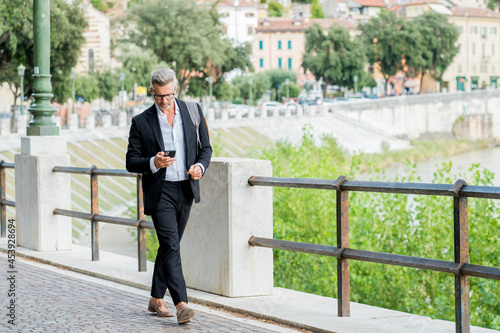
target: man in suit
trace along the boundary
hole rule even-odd
[[[190,321],[195,314],[187,305],[188,301],[185,282],[182,270],[180,252],[180,242],[188,220],[193,199],[197,204],[200,200],[199,180],[208,168],[212,152],[206,125],[200,107],[199,142],[197,138],[197,130],[191,119],[186,103],[174,97],[177,88],[175,72],[170,68],[156,70],[150,77],[150,91],[156,103],[142,113],[134,117],[130,129],[128,147],[126,157],[126,167],[128,171],[143,174],[144,209],[146,215],[151,215],[156,231],[159,243],[159,247],[153,274],[151,293],[148,310],[162,317],[169,317],[174,315],[167,307],[163,299],[168,288],[169,292],[176,307],[178,324],[182,324]],[[166,156],[165,151],[176,151],[175,157]]]

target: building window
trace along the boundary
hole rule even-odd
[[[462,66],[460,65],[458,65],[458,73],[459,75],[462,71]]]
[[[474,65],[472,65],[472,73],[474,73],[475,75],[476,71],[476,66]]]
[[[494,36],[497,35],[497,27],[491,27],[490,30],[490,34]]]
[[[292,69],[292,58],[288,58],[288,69]]]
[[[477,26],[471,26],[471,34],[475,35],[476,33],[477,35]]]
[[[461,34],[463,33],[463,26],[457,26],[457,29],[460,35]]]
[[[278,58],[278,66],[281,70],[282,66],[282,58]]]
[[[259,41],[259,49],[262,50],[263,48],[263,41],[261,41],[263,40]]]
[[[290,39],[288,42],[288,48],[289,50],[292,49],[292,42]]]
[[[487,36],[487,28],[486,26],[482,26],[481,29],[481,37],[486,38]]]
[[[487,66],[485,65],[481,65],[481,73],[487,73]]]
[[[492,73],[495,73],[495,67],[496,66],[492,65]]]
[[[278,41],[278,48],[279,50],[282,49],[282,42],[280,41]]]
[[[482,58],[484,59],[486,55],[485,50],[486,50],[485,43],[482,43]]]
[[[247,12],[246,14],[245,12],[245,17],[255,17],[255,14],[252,12]]]
[[[94,53],[93,49],[89,49],[88,53],[89,57],[89,73],[93,73],[94,71]]]
[[[264,62],[263,58],[260,58],[259,61],[260,68],[263,68],[264,66]]]
[[[494,42],[491,46],[491,53],[493,57],[495,54],[495,45]]]
[[[475,55],[475,43],[472,43],[472,55]]]
[[[247,29],[247,34],[249,35],[253,35],[253,28],[252,26],[248,26]]]
[[[458,46],[457,55],[461,53],[461,44],[458,44]]]

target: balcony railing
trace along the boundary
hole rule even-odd
[[[69,167],[57,166],[53,168],[53,172],[87,175],[90,175],[90,188],[91,206],[90,213],[56,208],[53,213],[60,215],[89,220],[91,223],[91,237],[92,261],[99,261],[99,222],[103,222],[108,223],[136,227],[137,231],[138,257],[138,270],[142,272],[147,271],[146,229],[154,229],[153,223],[145,220],[143,203],[142,182],[142,174],[129,173],[125,170],[113,169],[100,169],[95,166],[89,168]],[[132,177],[137,179],[136,187],[137,189],[137,219],[133,219],[103,215],[99,214],[98,180],[98,176]]]
[[[253,237],[249,238],[249,244],[255,246],[337,257],[338,307],[338,315],[344,317],[350,316],[350,280],[349,259],[355,260],[436,271],[455,275],[455,308],[456,332],[470,332],[469,276],[500,280],[500,268],[469,264],[468,205],[467,197],[496,199],[500,199],[500,187],[466,185],[465,181],[457,180],[454,185],[438,184],[387,182],[363,181],[347,180],[345,176],[341,176],[336,180],[259,177],[253,176],[247,181],[250,185],[257,186],[286,187],[331,190],[336,190],[337,232],[337,247],[272,239]],[[371,192],[422,195],[452,196],[454,200],[453,214],[454,218],[454,249],[455,253],[453,262],[394,254],[374,252],[349,248],[349,203],[348,192]]]
[[[9,168],[14,169],[14,163],[7,163],[2,160],[0,163],[0,219],[1,237],[6,237],[6,233],[7,219],[6,210],[7,206],[15,207],[15,201],[11,201],[7,200],[6,193],[6,169]]]

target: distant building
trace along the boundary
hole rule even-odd
[[[455,24],[460,34],[459,39],[459,52],[456,56],[453,62],[443,76],[444,86],[452,91],[459,90],[471,90],[489,87],[498,88],[500,76],[500,14],[488,9],[480,8],[470,8],[454,7],[449,21]]]
[[[110,20],[108,16],[93,7],[89,1],[85,1],[84,5],[84,16],[88,24],[88,26],[83,35],[85,37],[85,41],[81,48],[81,53],[78,59],[75,71],[80,74],[92,72],[98,67],[111,65],[111,50],[110,27]]]
[[[308,80],[314,79],[314,76],[309,72],[304,73],[304,70],[301,65],[303,56],[305,51],[305,29],[316,23],[320,24],[325,30],[335,24],[346,27],[354,32],[357,26],[356,21],[345,19],[291,19],[270,18],[259,20],[252,49],[253,59],[253,64],[256,72],[261,72],[267,70],[275,69],[292,70],[297,74],[297,84],[302,85]]]
[[[371,17],[377,17],[380,12],[382,8],[385,8],[385,3],[381,0],[353,0],[352,2],[358,3],[359,5],[360,6],[355,6],[351,5],[352,7],[350,8],[356,8],[356,12],[357,11],[359,10],[359,14]]]
[[[219,21],[224,25],[224,35],[229,39],[233,41],[233,45],[240,45],[244,43],[252,43],[254,38],[255,30],[257,28],[258,20],[258,5],[252,0],[223,0],[218,3],[218,11],[222,16]]]

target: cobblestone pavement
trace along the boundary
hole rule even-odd
[[[147,311],[148,297],[64,275],[55,271],[37,267],[18,260],[16,262],[15,287],[16,323],[15,327],[8,323],[8,307],[11,297],[7,297],[9,288],[7,258],[0,255],[1,270],[1,296],[2,304],[0,328],[0,332],[156,332],[275,332],[270,330],[243,322],[195,310],[195,316],[190,323],[183,325],[178,325],[175,317],[169,318],[161,318]],[[165,299],[169,308],[173,310],[174,306],[168,301],[168,295]]]

